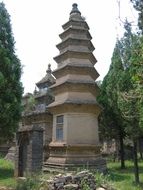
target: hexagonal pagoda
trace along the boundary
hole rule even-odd
[[[62,26],[64,31],[59,35],[62,41],[57,46],[60,52],[59,55],[54,58],[58,65],[57,69],[52,73],[56,78],[56,83],[51,86],[55,96],[55,101],[48,106],[48,107],[53,114],[53,134],[52,141],[50,144],[50,156],[44,165],[53,168],[67,168],[85,166],[91,167],[96,169],[105,170],[106,166],[105,160],[101,158],[99,141],[98,132],[98,116],[101,110],[101,108],[96,101],[96,97],[99,90],[97,85],[96,85],[95,81],[99,75],[94,66],[96,62],[96,59],[93,54],[94,47],[91,41],[92,38],[90,34],[88,25],[78,9],[77,4],[73,4],[73,7],[70,16],[69,21]]]

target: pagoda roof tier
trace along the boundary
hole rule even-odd
[[[95,68],[93,66],[89,65],[87,67],[87,64],[77,64],[77,65],[73,63],[74,64],[67,63],[69,64],[65,64],[59,67],[55,70],[54,69],[53,73],[56,78],[57,79],[67,74],[79,74],[90,75],[95,81],[99,76],[99,75]]]
[[[90,52],[85,52],[81,51],[81,52],[67,50],[67,51],[64,52],[55,57],[54,56],[54,60],[58,63],[61,63],[62,61],[67,59],[70,58],[77,58],[82,59],[80,58],[85,59],[86,59],[90,60],[93,65],[97,62],[96,58],[95,57],[92,53],[93,52],[88,51]]]
[[[68,48],[69,50],[71,45],[71,49],[73,45],[75,50],[76,49],[75,46],[77,47],[80,46],[86,47],[86,49],[92,52],[93,52],[95,48],[94,47],[92,43],[89,39],[79,39],[71,37],[68,38],[59,43],[56,47],[60,50],[67,48]]]
[[[75,112],[81,113],[79,112],[85,113],[83,112],[88,113],[86,112],[91,113],[89,112],[93,113],[96,113],[98,115],[101,111],[103,108],[95,101],[90,101],[86,100],[88,101],[83,100],[85,101],[77,100],[76,101],[70,100],[67,100],[63,101],[53,102],[52,104],[48,105],[48,107],[52,113],[55,112],[57,114],[67,112],[65,113],[72,112],[77,113]]]
[[[52,89],[53,89],[57,87],[65,84],[78,85],[84,85],[82,84],[92,86],[96,86],[96,83],[92,80],[78,80],[65,78],[64,80],[61,80],[56,83],[49,88]]]
[[[63,25],[62,26],[63,29],[65,30],[71,27],[75,27],[79,29],[84,29],[89,30],[90,29],[88,25],[85,21],[84,19],[77,20],[73,19],[70,20]]]
[[[82,38],[83,40],[83,38],[91,40],[92,38],[92,37],[87,29],[80,29],[76,27],[72,27],[71,29],[71,27],[67,29],[58,36],[62,39],[65,39],[71,36],[72,37],[79,39]]]
[[[98,103],[94,104],[81,104],[65,103],[61,104],[63,103],[50,107],[49,106],[49,111],[50,109],[51,113],[55,114],[72,113],[70,112],[75,113],[92,113],[97,115],[95,116],[98,116],[102,110],[103,109]]]
[[[87,67],[91,68],[89,67],[94,68],[93,64],[88,62],[83,62],[85,63],[81,62],[83,63],[79,62],[76,62],[69,60],[69,63],[68,61],[61,63],[63,64],[58,65],[58,68],[56,69],[52,72],[53,74],[57,71],[67,66],[69,66],[73,67],[71,66],[76,67],[84,67],[89,68]]]
[[[36,99],[40,97],[45,97],[43,96],[49,97],[53,96],[51,90],[48,88],[49,89],[37,91],[35,95],[34,93],[35,100]]]
[[[39,82],[36,83],[37,87],[42,88],[44,85],[44,87],[47,86],[47,87],[50,86],[55,83],[55,78],[54,77],[50,75],[51,76],[47,75],[46,76],[42,78]]]
[[[55,83],[55,79],[52,74],[51,67],[50,63],[49,65],[48,63],[48,69],[47,69],[45,77],[43,77],[40,81],[36,83],[36,86],[41,89],[42,88],[48,87]]]
[[[40,97],[47,96],[49,95],[47,91],[47,90],[43,91],[39,91],[35,93],[37,94],[34,94],[35,99]]]
[[[50,119],[48,118],[52,116],[52,115],[48,109],[47,108],[46,106],[44,110],[35,111],[27,112],[23,114],[22,115],[23,118],[26,118],[31,117],[30,122],[31,120],[33,124],[33,121],[36,122],[36,118],[37,120],[40,116],[44,116],[45,115],[44,119],[45,117],[46,120]],[[38,115],[39,117],[37,117]]]
[[[79,104],[77,105],[84,104],[88,104],[91,105],[89,104],[96,105],[100,105],[96,102],[98,101],[90,100],[86,99],[88,100],[83,99],[85,100],[77,99],[68,99],[66,100],[56,101],[48,105],[48,108],[53,107],[57,105],[66,104]]]
[[[72,83],[67,82],[62,84],[58,86],[57,86],[52,89],[55,96],[62,93],[71,92],[89,92],[95,96],[96,97],[99,93],[100,90],[97,84],[96,83],[92,84],[88,85],[90,84],[85,83],[81,84],[82,83],[77,83],[73,85]]]

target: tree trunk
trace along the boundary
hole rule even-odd
[[[133,148],[134,162],[134,169],[135,179],[135,183],[137,183],[138,185],[139,181],[139,171],[138,164],[137,151],[137,140],[134,140],[133,143],[134,147]]]
[[[120,132],[119,136],[120,148],[120,153],[121,165],[121,169],[125,169],[125,161],[124,148],[123,137],[121,129]]]
[[[140,159],[143,160],[143,154],[142,150],[143,138],[141,136],[138,141],[139,143],[139,147]]]

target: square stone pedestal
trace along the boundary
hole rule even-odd
[[[103,171],[103,173],[106,169],[106,161],[101,157],[100,150],[100,146],[92,145],[91,146],[89,145],[84,144],[80,145],[66,145],[63,143],[51,143],[50,146],[50,156],[44,166],[48,169],[48,168],[53,169],[59,169],[66,170],[64,169],[73,170],[78,168],[95,169],[93,170]]]

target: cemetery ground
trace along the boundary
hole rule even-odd
[[[115,161],[117,162],[108,161],[107,164],[108,170],[108,174],[105,176],[101,175],[103,174],[96,173],[96,183],[100,185],[101,184],[105,184],[107,183],[111,185],[116,190],[141,190],[143,189],[143,185],[141,182],[141,184],[137,186],[137,185],[133,183],[134,179],[133,168],[133,163],[130,161],[126,161],[126,169],[122,170],[120,168],[120,162]],[[17,190],[15,187],[16,187],[16,179],[13,177],[14,173],[14,166],[12,162],[5,160],[2,157],[0,160],[0,187],[10,187]],[[141,160],[139,163],[140,177],[140,181],[143,182],[143,163]],[[89,189],[87,186],[87,190]],[[86,190],[86,188],[84,189]],[[27,190],[26,188],[25,190]]]

